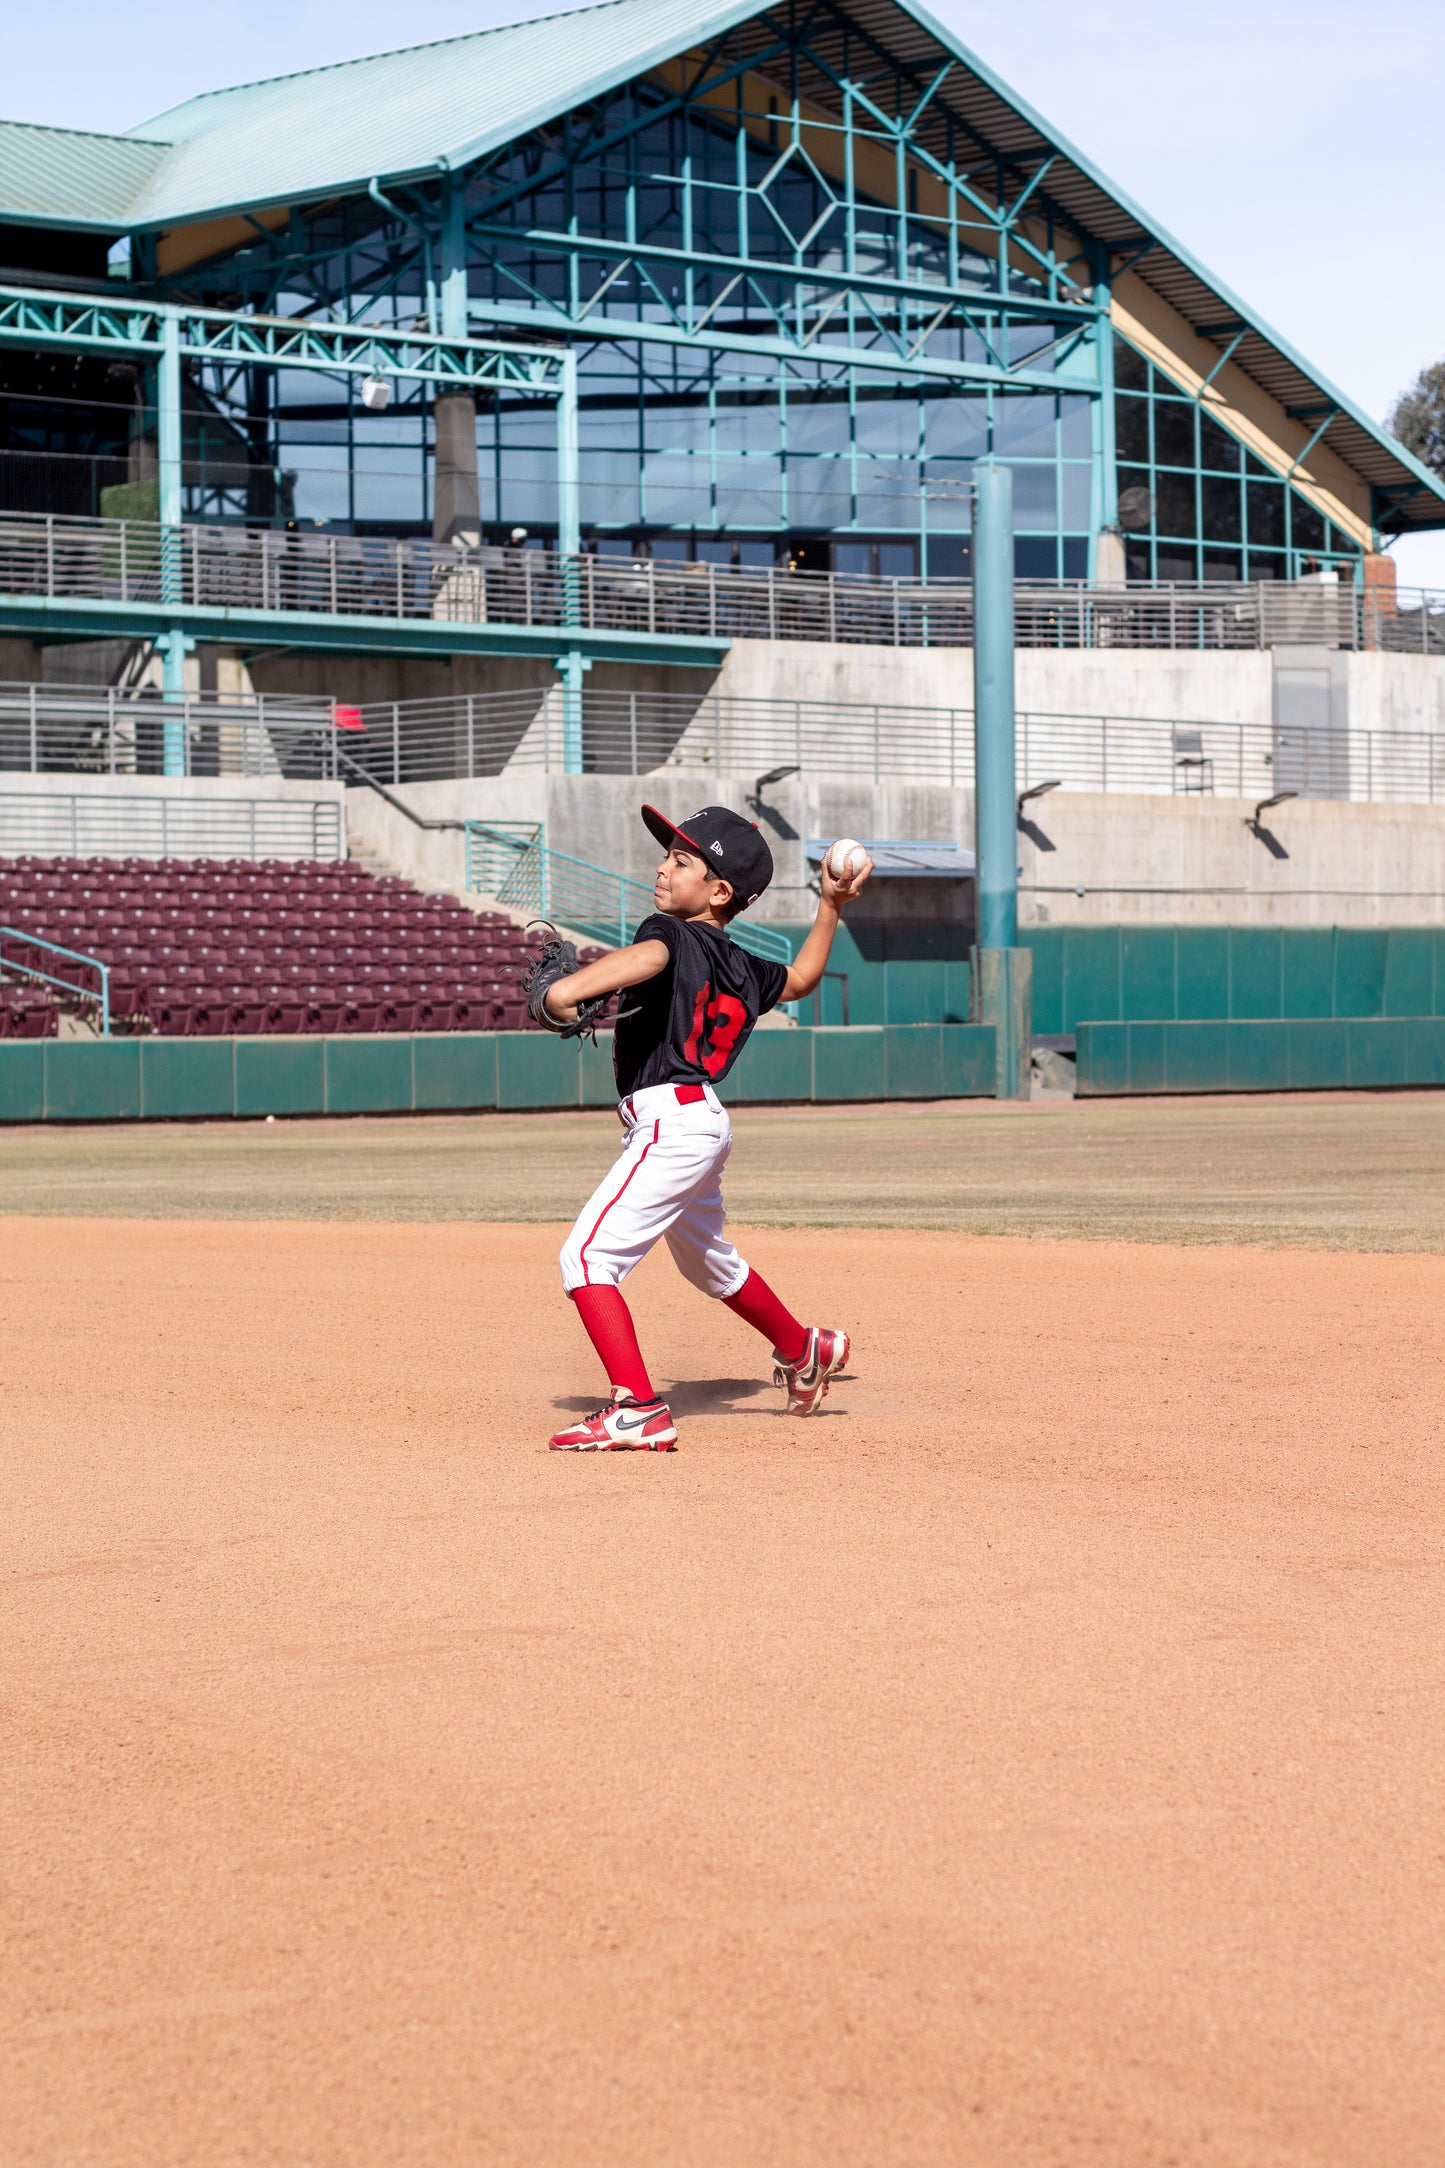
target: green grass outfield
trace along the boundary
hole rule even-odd
[[[950,1230],[1040,1237],[1308,1246],[1383,1251],[1445,1251],[1445,1093],[1308,1097],[1062,1102],[1003,1108],[989,1101],[740,1110],[726,1185],[730,1211],[739,1223]],[[611,1112],[0,1129],[0,1209],[3,1213],[156,1218],[568,1221],[614,1155],[619,1130]]]

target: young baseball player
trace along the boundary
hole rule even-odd
[[[791,967],[744,952],[729,939],[728,922],[760,897],[773,877],[772,853],[756,825],[724,806],[709,806],[677,826],[648,805],[641,817],[665,850],[654,887],[655,912],[641,923],[634,943],[555,981],[541,996],[550,1017],[563,1025],[576,1020],[576,1003],[627,990],[614,1032],[614,1061],[624,1135],[621,1157],[584,1207],[560,1255],[563,1283],[604,1367],[611,1393],[604,1407],[550,1439],[553,1450],[675,1450],[677,1434],[669,1408],[651,1384],[620,1283],[662,1237],[684,1277],[762,1332],[773,1345],[774,1383],[786,1388],[789,1414],[813,1415],[849,1356],[849,1337],[842,1330],[801,1324],[741,1256],[725,1234],[721,1174],[732,1144],[729,1117],[714,1088],[726,1078],[761,1013],[813,992],[822,978],[843,906],[857,895],[872,868],[865,852],[849,853],[845,880],[823,863],[821,898],[813,927]]]

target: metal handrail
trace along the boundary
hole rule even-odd
[[[29,949],[37,948],[85,965],[99,974],[99,998],[102,1037],[110,1037],[109,967],[98,958],[74,951],[24,929],[6,925],[0,927],[0,971],[5,967],[4,942],[7,938],[23,943]],[[10,968],[19,975],[29,978],[37,978],[86,1000],[96,1000],[96,990],[32,965],[20,965],[11,959]]]
[[[625,559],[488,545],[469,547],[421,540],[192,524],[169,531],[158,523],[48,514],[0,514],[0,593],[243,609],[600,631],[646,632],[707,639],[774,638],[901,646],[967,646],[972,640],[972,586],[969,579],[921,576],[885,578],[774,567],[732,567],[650,558]],[[1294,581],[1093,584],[1078,580],[1016,582],[1016,620],[1019,642],[1028,646],[1258,649],[1289,641],[1445,655],[1445,594],[1357,587],[1314,579]]]

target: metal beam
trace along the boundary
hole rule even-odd
[[[561,358],[556,349],[480,339],[468,334],[445,338],[426,333],[249,315],[168,304],[96,301],[39,290],[0,286],[0,343],[30,347],[165,355],[167,337],[174,336],[181,359],[400,377],[454,387],[505,384],[561,393]]]
[[[566,627],[518,626],[372,617],[334,617],[318,613],[42,597],[7,596],[0,600],[0,631],[35,637],[125,637],[163,641],[173,629],[196,641],[356,653],[440,656],[450,654],[527,656],[554,661],[561,654],[576,654],[590,660],[717,670],[721,667],[731,641]]]

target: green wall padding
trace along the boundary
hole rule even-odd
[[[1445,929],[1150,926],[1033,927],[1021,928],[1019,941],[1033,953],[1034,1033],[1062,1036],[1087,1021],[1435,1016],[1445,1014]],[[847,973],[851,1024],[967,1023],[969,1015],[968,926],[954,924],[845,922],[835,939],[830,968]],[[827,980],[820,993],[819,1022],[842,1023],[842,988]],[[800,923],[785,926],[797,949],[808,928]],[[800,1005],[800,1021],[812,1022],[812,1000]]]
[[[1048,1036],[1073,1032],[1085,1022],[1217,1020],[1235,1022],[1293,1019],[1358,1019],[1445,1016],[1445,928],[1117,927],[1021,929],[1020,939],[1034,954],[1034,1032]]]
[[[1108,1096],[1160,1093],[1277,1091],[1445,1086],[1445,1016],[1399,1018],[1299,1018],[1245,1021],[1149,1021],[1080,1023],[1077,1034],[1079,1096]]]
[[[594,1045],[529,1033],[63,1041],[0,1044],[0,1122],[106,1121],[598,1106],[616,1103],[608,1039]],[[992,1027],[923,1026],[758,1031],[749,1042],[722,1094],[730,1103],[835,1101],[897,1097],[988,1096],[993,1090],[994,1056]]]

